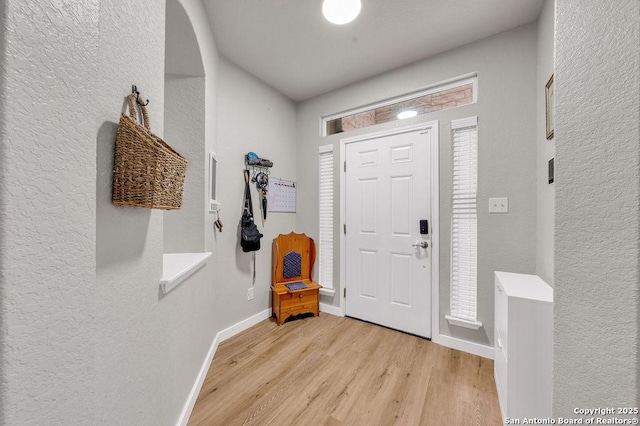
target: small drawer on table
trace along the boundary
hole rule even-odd
[[[312,308],[317,305],[318,298],[317,291],[306,291],[300,292],[288,293],[280,297],[280,302],[283,309],[301,308],[304,307]]]

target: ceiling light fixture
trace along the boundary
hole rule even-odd
[[[348,23],[354,20],[359,15],[361,8],[361,0],[324,0],[322,7],[323,14],[328,21],[335,24],[340,25]]]
[[[402,119],[404,119],[414,117],[418,115],[417,111],[413,110],[404,110],[397,114],[397,118],[401,120]]]

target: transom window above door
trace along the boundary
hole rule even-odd
[[[423,90],[341,113],[328,116],[322,118],[322,136],[326,136],[397,120],[408,118],[436,111],[453,108],[477,102],[477,75],[474,75],[459,77],[450,81],[437,84]]]

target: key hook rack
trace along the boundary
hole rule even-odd
[[[270,170],[273,166],[273,162],[269,160],[265,159],[259,158],[252,153],[250,153],[245,156],[245,169],[251,172],[253,179],[257,174],[264,173],[268,175],[270,174]],[[249,157],[250,154],[254,155],[254,157],[250,162]]]

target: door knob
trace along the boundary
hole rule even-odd
[[[426,241],[423,241],[416,243],[411,246],[418,248],[419,247],[424,249],[428,248],[428,242]]]

